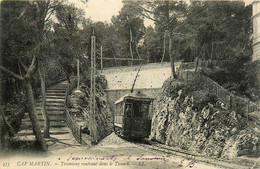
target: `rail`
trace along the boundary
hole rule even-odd
[[[217,96],[218,99],[226,105],[230,112],[231,111],[235,111],[242,115],[247,117],[249,113],[253,112],[257,110],[260,110],[260,106],[253,102],[248,99],[243,98],[239,96],[235,95],[208,77],[203,75],[202,74],[193,72],[189,70],[179,70],[179,78],[182,80],[187,81],[195,79],[199,79],[203,82],[204,86],[203,87],[209,91],[211,93]]]
[[[160,143],[146,140],[146,141],[140,143],[134,143],[135,145],[155,151],[160,152],[165,154],[177,156],[186,159],[188,159],[192,162],[185,167],[188,168],[192,168],[198,162],[200,162],[208,164],[213,165],[220,168],[228,168],[232,169],[239,168],[253,168],[250,166],[254,166],[255,160],[251,159],[246,159],[238,157],[239,158],[229,159],[222,159],[215,157],[210,157],[196,153],[185,150],[175,147],[164,145]]]
[[[66,91],[66,102],[65,100],[66,105],[65,112],[66,120],[67,124],[71,131],[74,137],[77,141],[78,142],[82,145],[87,145],[87,143],[83,140],[82,139],[82,126],[77,125],[73,118],[71,117],[69,112],[67,108],[68,102],[68,97],[72,92],[74,88],[75,88],[77,84],[77,80],[75,79],[73,79],[71,84],[68,87]]]

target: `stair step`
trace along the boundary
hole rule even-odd
[[[61,126],[66,125],[66,121],[50,121],[50,126],[60,126],[63,127]],[[24,121],[21,126],[24,126],[22,125],[27,126],[31,126],[31,121]],[[39,121],[39,124],[43,126],[44,125],[44,121]]]
[[[66,84],[60,84],[58,85],[52,86],[47,89],[67,89],[68,85]]]
[[[47,98],[46,96],[46,100],[47,104],[49,102],[53,103],[51,102],[60,103],[64,103],[65,101],[65,97],[63,98]],[[38,101],[36,102],[41,104],[42,103],[42,99],[40,98],[41,99],[37,100]]]
[[[53,135],[67,134],[70,133],[70,129],[67,127],[66,118],[64,112],[65,112],[65,108],[66,92],[69,85],[69,84],[66,80],[55,85],[49,87],[46,91],[46,110],[49,116],[50,122],[50,134]],[[33,136],[32,125],[28,113],[25,113],[23,120],[22,118],[22,123],[20,127],[20,133],[19,131],[17,135],[23,137],[33,139],[35,139],[34,134]],[[38,100],[36,102],[36,115],[37,115],[42,132],[43,132],[44,122],[44,118],[43,120],[41,109],[41,105],[42,97],[40,96]],[[61,137],[65,137],[63,136],[61,135]]]
[[[64,107],[64,105],[65,107],[64,102],[63,103],[61,102],[55,103],[57,102],[46,102],[46,108],[51,106],[58,107]],[[39,102],[37,102],[36,105],[37,106],[41,107],[41,103]]]
[[[70,133],[70,131],[61,131],[51,132],[50,130],[50,135],[57,135]],[[34,135],[32,131],[30,129],[29,131],[31,132],[25,133],[19,133],[21,132],[17,133],[17,136],[23,136]],[[27,130],[22,130],[25,131]],[[42,133],[43,135],[43,130]]]
[[[67,126],[66,122],[50,122],[50,127],[53,128],[58,128]],[[32,129],[32,125],[31,122],[25,122],[27,123],[23,123],[20,127],[20,130],[28,129]],[[39,122],[41,128],[45,127],[44,126],[43,122]]]
[[[53,100],[57,99],[61,99],[65,100],[66,99],[66,95],[67,94],[58,96],[54,95],[47,95],[46,93],[46,100],[49,99],[55,99]],[[42,101],[42,97],[40,95],[38,100],[37,98],[37,102],[41,102]]]
[[[64,111],[65,110],[65,106],[61,107],[58,106],[54,107],[50,106],[52,107],[48,106],[46,106],[46,110],[49,111]],[[41,107],[36,107],[36,110],[39,111],[41,110]]]
[[[61,93],[49,92],[47,93],[46,91],[46,97],[53,96],[61,96],[65,97],[66,95],[66,93]]]
[[[50,116],[49,114],[49,120],[52,121],[65,121],[66,119],[64,115],[58,116]],[[30,123],[30,120],[29,116],[26,117],[22,119],[22,125],[24,122],[28,122],[29,121]],[[43,117],[40,115],[38,115],[38,120],[40,121],[44,121]]]
[[[50,116],[64,116],[64,111],[59,110],[55,111],[57,110],[47,110],[47,114]],[[36,113],[38,116],[38,117],[42,116],[42,115],[41,111],[37,111]],[[26,113],[24,115],[25,119],[27,117],[29,117],[29,115],[30,114]]]
[[[62,96],[51,95],[47,96],[46,94],[46,99],[64,99],[64,101],[66,97],[64,96],[66,95]],[[41,97],[40,96],[40,98],[41,98]]]
[[[51,89],[53,90],[49,89],[47,91],[46,89],[46,94],[51,93],[56,93],[54,94],[59,93],[64,93],[65,95],[66,91],[67,90],[63,90]]]
[[[51,87],[53,88],[49,88],[45,91],[66,91],[67,89],[67,87]]]
[[[70,83],[67,81],[63,81],[55,85],[59,85],[63,84],[68,85]]]
[[[52,135],[65,134],[70,133],[70,129],[67,127],[62,127],[60,128],[51,128],[49,129],[50,135]],[[17,133],[17,136],[23,136],[34,135],[32,131],[33,130],[27,129],[23,130],[22,130]],[[42,132],[43,134],[43,129],[41,130]]]

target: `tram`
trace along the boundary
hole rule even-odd
[[[123,138],[128,139],[142,139],[149,136],[150,135],[151,127],[151,119],[149,119],[149,112],[152,111],[152,105],[154,98],[152,98],[140,92],[136,92],[138,93],[130,93],[122,97],[118,100],[115,103],[115,111],[113,117],[114,130],[117,135]]]

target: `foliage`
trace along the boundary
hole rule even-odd
[[[144,59],[149,63],[158,62],[160,62],[162,58],[163,48],[161,38],[162,38],[160,33],[156,32],[154,28],[150,26],[146,28],[146,31],[144,36],[143,45],[141,49],[142,49]]]
[[[56,59],[65,72],[68,79],[71,74],[74,73],[76,74],[76,58],[81,60],[86,52],[86,44],[88,43],[88,39],[83,36],[82,35],[83,30],[80,28],[89,21],[84,18],[84,12],[80,9],[77,8],[72,5],[68,4],[63,4],[56,7],[56,15],[58,22],[53,25],[54,32],[52,32],[53,40],[53,47],[55,51],[54,55],[57,55]]]
[[[211,93],[207,90],[203,88],[203,85],[201,80],[197,79],[183,83],[177,83],[171,78],[170,78],[166,80],[163,85],[163,93],[166,97],[170,97],[172,99],[179,97],[177,96],[181,96],[179,99],[182,101],[184,101],[186,96],[191,97],[192,97],[193,103],[193,109],[200,110],[201,110],[206,106],[209,104],[215,105],[217,101],[217,96]]]
[[[247,71],[249,63],[251,62],[252,50],[251,42],[252,26],[251,20],[252,12],[251,5],[245,6],[244,2],[215,1],[213,2],[207,1],[203,2],[199,1],[192,1],[189,12],[187,16],[186,22],[179,31],[185,33],[189,32],[192,36],[184,38],[179,38],[176,35],[176,40],[186,46],[185,51],[181,54],[184,59],[192,62],[196,57],[209,62],[208,66],[205,70],[204,73],[224,87],[232,91],[249,96],[248,92],[245,92],[249,89],[247,77],[249,72]],[[211,64],[214,60],[216,64]],[[183,49],[180,45],[179,49]],[[187,56],[190,55],[190,60]],[[257,93],[253,94],[257,96]]]
[[[124,5],[121,10],[117,16],[113,16],[111,20],[113,29],[115,29],[115,40],[116,46],[119,48],[115,51],[117,57],[125,57],[132,58],[130,57],[136,58],[140,58],[140,56],[138,50],[138,45],[145,32],[144,22],[143,18],[138,15],[135,10],[130,7],[132,6],[127,3],[129,2],[125,2]]]
[[[257,61],[251,62],[247,64],[246,63],[245,70],[246,74],[245,75],[245,80],[244,82],[245,88],[244,92],[250,99],[254,101],[258,101],[260,98],[260,76],[259,78],[260,72],[260,62],[259,60]]]

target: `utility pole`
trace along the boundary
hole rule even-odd
[[[91,79],[90,96],[91,96],[90,101],[90,111],[91,115],[93,115],[92,131],[91,134],[95,142],[96,140],[96,133],[97,129],[96,122],[96,118],[95,105],[96,105],[95,100],[95,90],[96,92],[95,84],[96,66],[96,55],[95,51],[96,41],[96,37],[94,36],[94,32],[93,30],[93,35],[91,37]]]
[[[132,37],[132,31],[130,27],[130,44],[129,42],[130,47],[130,51],[131,59],[132,59],[131,62],[131,66],[133,66],[133,57],[132,44],[132,40],[133,42]]]

